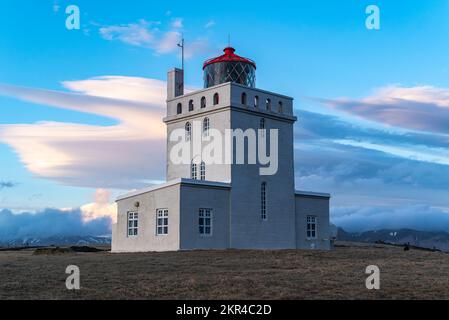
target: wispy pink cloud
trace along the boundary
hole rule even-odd
[[[100,188],[133,188],[145,185],[147,180],[160,180],[163,176],[163,167],[165,156],[165,127],[161,120],[165,109],[165,83],[157,80],[140,78],[110,76],[62,83],[72,92],[53,91],[0,84],[0,95],[8,96],[34,103],[107,117],[115,120],[117,124],[106,126],[43,121],[35,124],[14,124],[0,125],[0,141],[11,146],[18,155],[21,161],[29,171],[39,177],[55,180],[67,185]]]
[[[444,134],[449,134],[449,89],[429,86],[405,87],[394,85],[377,89],[372,96],[360,99],[350,99],[346,98],[332,99],[325,99],[320,101],[332,107],[369,120],[392,126],[413,130]]]

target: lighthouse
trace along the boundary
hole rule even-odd
[[[226,47],[223,54],[205,61],[203,65],[204,88],[188,93],[184,92],[184,70],[174,68],[167,73],[167,111],[163,120],[167,127],[166,183],[131,192],[117,198],[118,214],[117,224],[113,226],[112,252],[164,251],[206,249],[332,249],[329,218],[330,193],[296,190],[294,178],[294,124],[297,120],[293,107],[293,97],[258,88],[256,84],[256,62],[237,54],[234,48]],[[251,132],[268,132],[266,138],[272,138],[271,132],[277,133],[275,143],[270,140],[270,152],[277,152],[276,170],[268,174],[262,173],[267,164],[262,161],[252,161],[211,162],[204,158],[204,150],[210,142],[210,134],[212,130],[219,136],[226,136],[228,132],[244,132],[243,139],[233,142],[246,151],[250,148]],[[176,132],[183,132],[183,142],[190,145],[196,139],[201,140],[199,149],[193,147],[186,162],[173,161],[170,155],[179,142],[172,138]],[[199,132],[191,130],[197,123],[200,128]],[[228,153],[227,146],[223,144],[222,154]],[[255,150],[260,151],[259,144]]]

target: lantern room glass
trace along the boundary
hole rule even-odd
[[[254,88],[256,80],[255,71],[255,67],[251,64],[239,61],[228,61],[224,62],[218,62],[210,64],[204,68],[204,87],[207,88],[224,83],[231,82],[240,84],[249,87]]]

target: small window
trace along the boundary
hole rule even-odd
[[[215,93],[213,99],[213,103],[214,105],[218,105],[219,103],[219,94],[217,93]]]
[[[283,105],[282,101],[279,101],[278,107],[278,111],[279,113],[283,113]]]
[[[205,118],[203,121],[203,130],[202,130],[204,138],[205,137],[209,137],[210,126],[210,122],[209,118]]]
[[[271,110],[271,100],[270,99],[266,99],[266,110]]]
[[[194,104],[193,100],[190,100],[189,103],[189,111],[194,111]]]
[[[191,179],[196,180],[197,178],[197,164],[193,163],[191,165]]]
[[[157,212],[156,230],[156,234],[159,235],[168,235],[168,209],[158,209]]]
[[[317,220],[316,216],[307,216],[307,239],[316,239],[317,237]]]
[[[129,212],[128,215],[128,236],[137,236],[138,234],[138,213],[136,212]]]
[[[180,103],[178,103],[177,108],[177,114],[182,114],[182,104]]]
[[[204,236],[208,236],[212,235],[212,210],[210,209],[200,209],[199,212],[199,224],[198,222],[199,228],[199,234]]]
[[[203,97],[201,99],[201,108],[205,108],[206,106],[206,99],[207,98]]]
[[[267,219],[267,215],[266,198],[266,182],[263,182],[261,185],[261,219],[264,221],[268,220]]]
[[[201,162],[200,167],[200,180],[206,180],[206,167],[205,162]]]
[[[247,103],[247,96],[245,92],[244,91],[241,95],[241,103],[242,105],[246,105]]]
[[[259,98],[260,97],[256,96],[254,98],[254,107],[257,108],[259,107]]]
[[[191,139],[191,123],[189,122],[187,122],[185,126],[185,139],[186,141],[190,141]]]

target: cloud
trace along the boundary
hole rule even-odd
[[[60,6],[57,0],[54,0],[53,2],[52,9],[55,14],[59,12],[60,8]]]
[[[138,21],[140,22],[121,25],[103,26],[98,30],[102,38],[109,41],[120,41],[126,44],[154,50],[156,54],[166,54],[179,53],[179,49],[178,45],[181,41],[182,35],[179,31],[183,26],[183,21],[180,17],[172,20],[171,26],[171,30],[162,31],[159,27],[161,22],[149,22],[145,20]],[[189,42],[186,46],[185,58],[189,58],[197,54],[207,54],[210,50],[208,40],[204,38],[198,38]]]
[[[45,121],[33,124],[14,124],[0,125],[0,141],[12,147],[28,170],[39,177],[50,179],[72,186],[127,189],[144,186],[146,180],[161,180],[163,176],[163,168],[165,156],[165,127],[161,120],[165,113],[165,82],[142,78],[107,76],[80,81],[63,82],[64,86],[73,92],[66,92],[29,88],[0,84],[0,94],[38,104],[92,114],[98,116],[111,119],[117,123],[110,125],[91,125]]]
[[[405,205],[424,203],[445,207],[449,207],[447,192],[449,188],[449,167],[444,160],[444,155],[449,148],[449,144],[446,135],[388,130],[364,126],[354,121],[334,116],[304,111],[298,111],[299,120],[295,128],[295,178],[297,189],[323,191],[333,193],[332,206],[349,206]]]
[[[0,190],[4,188],[12,188],[16,186],[17,184],[13,182],[9,181],[0,181]]]
[[[89,222],[97,219],[106,217],[111,219],[114,224],[117,220],[117,207],[116,203],[110,203],[110,191],[103,189],[97,189],[94,198],[94,202],[92,203],[81,206],[80,210],[82,211],[83,222]]]
[[[99,30],[101,36],[106,40],[112,41],[113,40],[118,40],[127,44],[135,46],[149,47],[153,47],[156,42],[155,30],[150,29],[150,27],[159,24],[155,22],[149,22],[145,20],[141,20],[137,23],[133,23],[125,25],[120,25],[101,27]]]
[[[183,19],[181,18],[176,18],[174,19],[173,19],[172,23],[172,27],[176,29],[177,29],[183,28]]]
[[[82,213],[79,209],[71,210],[47,209],[36,213],[27,213],[15,214],[8,210],[4,210],[0,211],[0,241],[15,240],[13,239],[40,237],[65,236],[99,236],[111,234],[111,220],[106,217],[88,221],[84,221]]]
[[[320,100],[331,107],[341,110],[368,120],[412,130],[422,131],[449,135],[449,89],[430,86],[404,87],[396,85],[392,85],[375,90],[374,94],[368,97],[361,99],[350,99],[346,98],[332,99],[325,99]]]
[[[182,34],[176,31],[169,31],[171,32],[166,32],[161,38],[159,42],[155,45],[156,52],[160,54],[165,54],[174,52],[178,50],[179,49],[178,44],[180,44],[182,40]]]
[[[209,20],[204,26],[205,29],[210,28],[214,26],[216,25],[214,24],[216,24],[214,20]]]
[[[333,208],[332,213],[332,222],[338,226],[350,232],[361,232],[371,230],[408,228],[423,231],[444,231],[449,232],[449,211],[442,209],[433,207],[426,205],[418,204],[420,205],[413,205],[397,207],[386,206],[370,207],[341,207]]]

